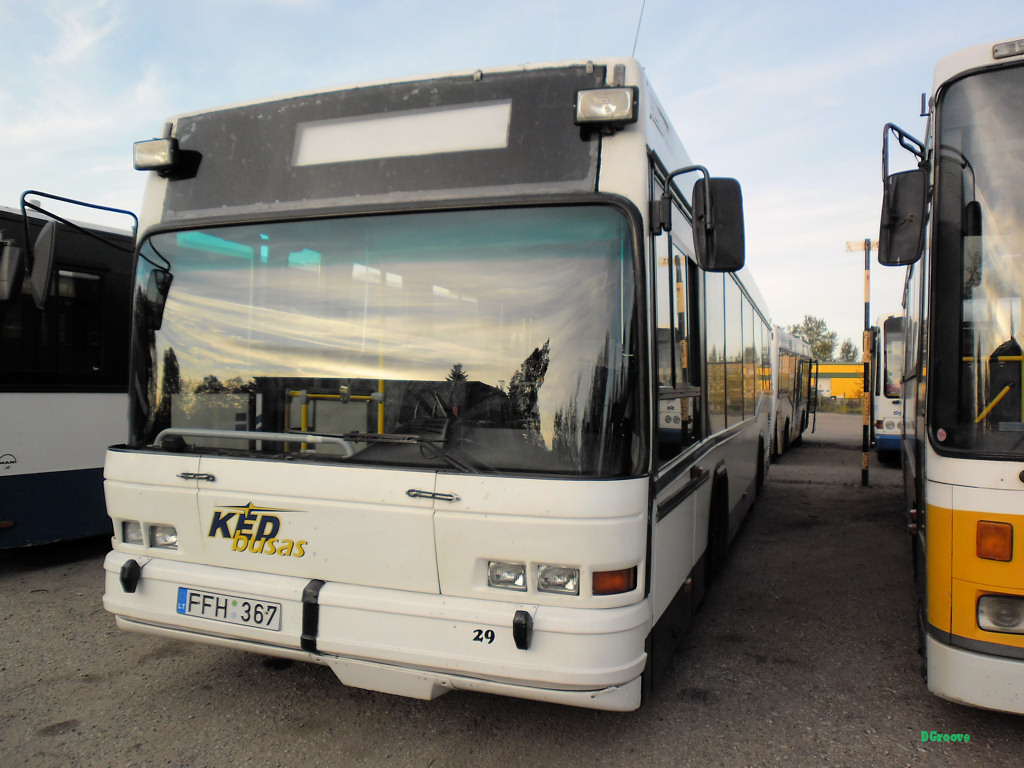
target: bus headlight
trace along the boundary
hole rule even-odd
[[[539,592],[574,595],[579,595],[579,569],[555,565],[539,565],[537,575],[537,588]]]
[[[122,521],[122,539],[125,544],[136,545],[140,546],[144,544],[144,540],[141,523],[137,521]]]
[[[526,564],[509,562],[491,561],[488,565],[487,580],[490,587],[520,591],[526,591]]]
[[[979,599],[977,607],[977,621],[980,629],[987,631],[1017,634],[1024,634],[1024,598],[1004,595],[986,595]]]
[[[178,545],[178,535],[176,530],[173,526],[157,524],[149,527],[150,546],[158,548],[171,549],[177,549]]]

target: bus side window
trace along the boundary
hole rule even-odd
[[[677,208],[675,212],[676,226],[671,234],[665,233],[653,238],[654,268],[654,290],[656,310],[655,350],[658,375],[658,407],[656,431],[657,460],[660,465],[668,462],[697,440],[700,434],[699,366],[694,365],[692,356],[695,352],[690,343],[693,318],[693,265],[673,237],[689,232],[684,214]]]
[[[692,444],[702,437],[701,376],[701,367],[698,360],[699,346],[691,341],[700,338],[698,325],[699,313],[694,310],[699,304],[699,297],[695,294],[698,270],[697,265],[673,240],[672,253],[675,312],[675,367],[676,373],[675,386],[680,395],[686,417],[683,438],[684,447]]]
[[[706,387],[708,410],[710,421],[709,429],[712,434],[723,431],[726,426],[726,313],[725,290],[723,273],[706,272],[704,276],[704,320],[706,324]]]

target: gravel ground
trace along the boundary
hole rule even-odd
[[[1022,764],[1024,718],[951,705],[926,693],[918,654],[908,542],[900,505],[901,470],[871,460],[869,488],[861,487],[860,416],[821,414],[816,432],[772,466],[767,487],[733,545],[730,559],[651,699],[636,713],[611,714],[456,691],[430,703],[342,687],[329,669],[121,632],[101,606],[103,540],[0,554],[0,766],[424,766],[504,765],[541,766],[641,765],[670,766],[1009,766]],[[922,743],[921,731],[970,735],[969,743]]]

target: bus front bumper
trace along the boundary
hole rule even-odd
[[[926,639],[928,689],[936,695],[948,700],[976,707],[1024,715],[1024,661],[980,653],[948,645],[928,635]]]
[[[650,609],[647,599],[621,608],[585,609],[542,606],[390,590],[329,582],[320,584],[311,600],[310,580],[160,559],[139,558],[114,551],[106,556],[104,607],[115,615],[119,628],[180,640],[186,640],[330,666],[344,685],[429,700],[454,689],[484,692],[603,710],[630,711],[640,705],[641,675],[646,664],[645,641],[650,629]],[[262,626],[240,623],[237,610],[259,604],[261,613],[275,613],[274,621]],[[122,584],[122,568],[133,559],[143,568],[133,592]],[[525,649],[521,626],[518,646],[513,627],[517,613],[529,615],[530,631]],[[209,596],[210,605],[224,601],[224,613],[216,605],[205,616],[190,611]]]

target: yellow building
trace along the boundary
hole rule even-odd
[[[860,398],[863,393],[864,363],[823,363],[818,363],[817,376],[817,389],[819,398],[852,399]]]

